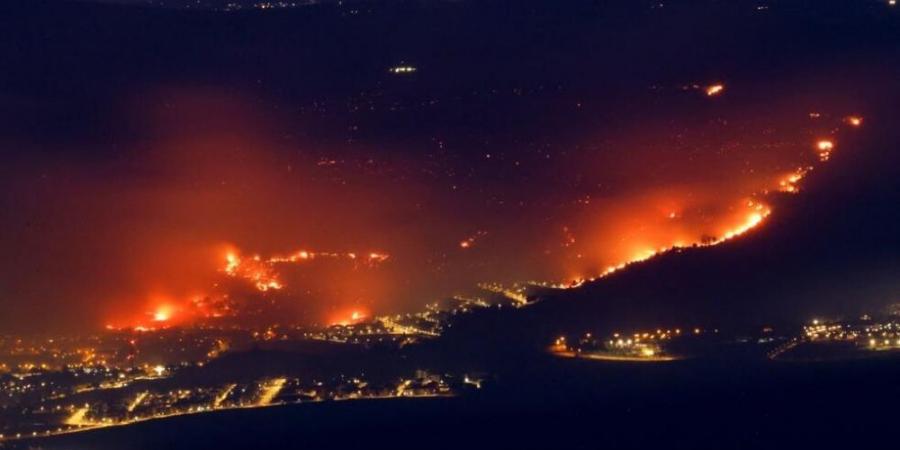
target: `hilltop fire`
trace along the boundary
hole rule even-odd
[[[359,309],[355,309],[351,311],[342,313],[330,320],[329,325],[347,326],[357,324],[369,318],[369,315],[365,312]]]
[[[265,292],[271,290],[279,290],[284,287],[275,268],[279,264],[307,263],[317,259],[323,259],[344,260],[353,263],[354,268],[362,266],[369,267],[375,267],[389,259],[389,255],[377,252],[371,252],[362,257],[353,252],[344,253],[326,252],[316,252],[301,250],[286,256],[275,256],[264,259],[257,255],[250,258],[243,258],[237,253],[230,251],[225,255],[225,265],[222,270],[229,276],[245,280],[253,284],[258,291]]]
[[[765,200],[768,192],[799,193],[799,184],[815,167],[807,165],[763,182],[754,184],[752,190],[742,197],[732,199],[707,196],[702,189],[683,192],[668,192],[664,195],[628,200],[602,216],[603,228],[593,228],[594,221],[579,225],[564,225],[559,255],[547,262],[557,261],[561,256],[564,269],[577,264],[577,274],[556,278],[557,269],[546,270],[548,279],[565,280],[539,283],[560,288],[570,288],[610,275],[632,264],[650,259],[659,254],[680,248],[714,246],[736,238],[761,225],[773,212]],[[221,255],[220,273],[246,284],[261,294],[292,298],[297,290],[283,293],[290,283],[284,271],[327,273],[340,266],[348,273],[362,274],[361,269],[375,269],[391,259],[390,255],[380,251],[326,251],[302,249],[270,256],[247,255],[231,245]],[[227,301],[214,306],[210,305],[211,298],[228,298],[221,293],[213,296],[201,295],[185,303],[178,322],[188,321],[202,317],[224,317],[234,313]],[[358,309],[331,317],[326,323],[351,326],[369,316]],[[173,310],[169,307],[155,311],[150,322],[139,325],[145,329],[170,324]],[[827,161],[835,146],[831,139],[820,139],[814,144],[820,161]],[[457,243],[461,250],[471,249],[488,235],[487,231],[478,230]],[[369,284],[393,273],[378,271],[364,277]],[[592,211],[590,199],[579,201],[580,211]],[[632,213],[628,220],[612,214],[617,208]],[[354,293],[348,300],[368,302],[374,300]],[[845,125],[856,127],[858,123],[845,118]],[[656,209],[654,214],[644,214],[641,209]],[[617,234],[621,236],[610,245],[608,240]],[[490,244],[503,240],[501,234],[498,239],[492,237]],[[349,280],[345,278],[336,280],[336,286]],[[596,210],[606,213],[606,209],[599,205]],[[303,283],[296,288],[305,289]]]
[[[835,153],[841,126],[858,129],[847,115],[822,114],[810,119],[808,108],[758,117],[717,101],[697,115],[653,117],[621,111],[613,128],[595,137],[582,132],[575,145],[535,145],[520,153],[514,141],[497,141],[452,157],[439,151],[444,141],[428,135],[424,145],[435,145],[434,153],[384,147],[384,158],[375,153],[354,154],[339,143],[303,143],[304,151],[275,139],[286,125],[248,103],[220,94],[206,96],[180,92],[160,94],[158,102],[137,102],[158,135],[158,147],[140,154],[130,164],[99,169],[86,165],[64,170],[35,165],[32,177],[14,189],[26,189],[35,179],[45,183],[32,207],[40,211],[40,224],[66,223],[70,215],[98,218],[93,226],[28,234],[24,239],[32,248],[44,248],[47,242],[69,243],[46,262],[62,274],[76,260],[84,262],[83,275],[66,281],[64,295],[101,299],[100,311],[75,311],[114,327],[164,328],[209,320],[239,320],[240,315],[269,313],[268,319],[314,323],[354,321],[349,312],[333,318],[335,309],[364,306],[378,312],[418,310],[422,303],[452,295],[475,293],[480,282],[510,284],[534,281],[569,286],[610,273],[673,248],[713,245],[735,238],[763,224],[774,209],[766,193],[795,193],[818,159],[824,161]],[[688,89],[720,95],[725,85],[699,83]],[[10,277],[35,286],[43,286],[29,274],[11,269]],[[134,175],[110,180],[100,175],[118,171]],[[131,172],[138,166],[145,178]],[[172,309],[156,311],[161,303]]]

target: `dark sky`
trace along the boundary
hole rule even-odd
[[[661,10],[640,2],[534,2],[368,3],[355,14],[337,6],[241,13],[189,12],[61,2],[13,3],[1,21],[0,56],[8,69],[0,73],[0,144],[3,184],[0,242],[8,255],[0,264],[0,330],[138,325],[164,306],[183,322],[195,319],[197,298],[228,296],[241,302],[288,305],[290,321],[329,323],[352,309],[375,314],[414,309],[442,297],[469,294],[478,281],[565,281],[594,275],[663,247],[715,240],[745,226],[761,210],[779,217],[784,177],[811,167],[842,183],[871,176],[865,164],[841,166],[840,153],[890,149],[889,141],[872,148],[864,138],[886,126],[898,69],[896,12],[874,2],[839,6],[800,1],[758,12],[755,2],[697,4],[675,1]],[[287,255],[301,250],[341,255],[275,267],[282,289],[262,293],[222,272],[228,250],[245,258]],[[833,158],[823,164],[816,146],[821,139],[835,143]],[[346,255],[389,254],[380,264],[364,264]],[[415,65],[414,74],[391,74],[389,67]],[[861,128],[846,123],[850,115],[864,118]],[[723,84],[720,94],[707,96],[706,87]],[[802,179],[796,198],[809,195]]]

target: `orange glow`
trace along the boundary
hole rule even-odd
[[[390,256],[385,254],[379,253],[374,253],[374,252],[369,254],[369,259],[370,261],[378,263],[386,261],[389,257]]]
[[[175,308],[172,304],[167,302],[167,303],[158,304],[152,311],[150,314],[152,321],[158,324],[163,326],[167,325],[173,321],[175,314]]]
[[[482,238],[488,234],[486,231],[480,230],[472,235],[466,238],[459,242],[459,247],[463,249],[468,249],[474,247],[477,241]]]
[[[725,88],[723,84],[715,84],[708,86],[705,88],[705,92],[707,96],[715,96],[720,94],[724,91],[724,87]]]
[[[258,290],[263,292],[271,290],[277,290],[283,287],[282,283],[278,280],[277,275],[271,265],[268,261],[262,261],[259,255],[249,259],[242,258],[237,254],[233,252],[228,252],[225,256],[225,266],[221,270],[229,276],[246,280],[252,283]]]
[[[422,171],[424,157],[403,147],[391,158],[358,161],[326,143],[303,153],[278,139],[268,139],[279,118],[253,114],[255,101],[222,109],[229,101],[200,101],[192,91],[162,98],[167,105],[148,119],[161,143],[136,161],[154,176],[138,183],[126,178],[110,184],[89,168],[73,169],[79,177],[69,183],[77,195],[60,190],[47,195],[48,205],[69,205],[61,200],[78,199],[75,205],[97,219],[97,231],[59,230],[57,235],[36,237],[29,243],[62,242],[68,247],[59,264],[85,260],[87,280],[70,280],[66,294],[87,305],[90,298],[101,299],[100,311],[81,312],[99,326],[139,326],[146,329],[185,324],[204,318],[231,317],[275,303],[292,314],[273,318],[296,322],[353,323],[352,310],[333,317],[336,308],[362,303],[379,310],[416,311],[427,302],[472,288],[480,281],[507,283],[547,280],[575,286],[669,250],[719,244],[765,224],[772,207],[765,193],[793,193],[802,188],[809,163],[819,158],[819,138],[829,138],[826,153],[834,152],[843,132],[855,132],[847,114],[825,111],[813,122],[791,97],[783,100],[793,111],[772,104],[766,114],[725,111],[686,112],[665,117],[621,114],[616,123],[593,136],[588,133],[573,133],[571,146],[549,146],[546,152],[511,152],[487,162]],[[724,95],[724,85],[709,82],[687,87],[695,102],[709,94]],[[154,320],[160,303],[174,307],[163,320]],[[223,120],[197,127],[184,125],[217,116]],[[145,298],[147,293],[165,293],[165,302]],[[316,166],[318,155],[338,163]],[[491,174],[498,179],[481,186],[479,179]],[[136,228],[125,234],[122,217]],[[471,185],[462,182],[461,172],[473,177]],[[218,247],[223,241],[240,243],[229,248]],[[96,258],[82,258],[92,251],[103,252]]]
[[[153,316],[153,320],[159,322],[164,322],[169,320],[170,319],[170,315],[168,311],[161,309],[155,312]]]
[[[692,246],[705,247],[717,245],[738,237],[760,226],[772,212],[771,208],[762,201],[769,192],[776,191],[793,194],[799,192],[799,184],[814,167],[809,166],[798,168],[777,178],[776,185],[760,185],[750,197],[731,209],[735,211],[734,219],[729,221],[731,225],[726,225],[713,232],[703,232],[701,236],[687,230],[679,234],[677,222],[664,228],[672,228],[670,232],[648,224],[648,218],[638,221],[624,232],[630,237],[632,229],[642,230],[643,239],[634,239],[618,263],[609,264],[595,277],[570,277],[568,282],[549,285],[558,288],[576,287],[586,282],[595,280],[617,272],[632,264],[647,260],[659,254],[678,249]],[[654,198],[650,200],[656,203],[661,203],[657,207],[670,222],[675,219],[684,220],[682,207],[674,208],[670,205],[673,201],[669,196],[658,199]],[[836,146],[832,139],[821,139],[815,142],[815,148],[821,162],[827,161]],[[862,118],[851,116],[844,120],[853,127],[861,124]],[[604,247],[610,248],[609,243],[603,243]],[[646,245],[654,240],[659,243]],[[631,238],[619,242],[631,242]],[[658,238],[651,239],[655,234]],[[817,112],[814,117],[820,117]]]
[[[823,139],[816,142],[816,148],[818,152],[820,161],[824,162],[829,160],[832,152],[835,146],[832,140]]]
[[[329,321],[329,325],[348,326],[358,324],[366,320],[369,316],[366,311],[357,308],[352,310],[343,312],[334,317]]]
[[[547,285],[555,288],[566,289],[578,287],[587,282],[596,280],[612,274],[626,268],[630,265],[648,260],[660,254],[690,246],[705,247],[714,246],[736,238],[759,226],[771,213],[771,209],[766,205],[755,199],[746,199],[741,202],[738,209],[744,211],[736,216],[732,224],[722,229],[716,236],[689,243],[684,240],[679,239],[669,244],[658,246],[636,246],[626,257],[624,262],[608,266],[595,277],[570,277],[568,282]],[[666,219],[672,220],[666,215]]]
[[[780,178],[778,185],[778,190],[782,192],[791,193],[795,193],[799,192],[798,183],[801,181],[808,171],[807,169],[798,169]]]
[[[240,259],[233,253],[229,252],[226,256],[226,265],[224,269],[225,272],[233,277],[236,274],[237,270],[240,265]]]

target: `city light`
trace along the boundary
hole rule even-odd
[[[396,74],[407,74],[412,73],[417,71],[417,68],[412,66],[396,66],[389,69],[390,72]]]

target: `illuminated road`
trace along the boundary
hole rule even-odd
[[[286,378],[279,378],[272,381],[263,387],[263,391],[261,396],[258,402],[257,401],[257,406],[266,406],[271,404],[272,400],[276,397],[283,387],[286,382]]]
[[[622,362],[655,362],[676,361],[684,358],[674,356],[636,356],[616,355],[605,353],[578,353],[570,351],[551,351],[552,354],[559,357],[607,361]]]
[[[391,334],[408,335],[440,336],[438,333],[407,325],[403,325],[395,321],[389,317],[386,316],[377,318]]]
[[[131,402],[127,408],[128,413],[129,412],[133,412],[147,396],[149,392],[145,391],[144,391],[137,396],[132,403]]]
[[[0,443],[4,442],[72,434],[103,428],[121,427],[144,422],[182,416],[229,410],[243,410],[277,406],[270,403],[264,404],[258,403],[250,405],[237,405],[214,408],[176,411],[146,417],[136,418],[119,422],[101,422],[89,421],[84,419],[89,410],[88,406],[80,408],[65,420],[63,424],[75,427],[68,429],[49,430],[39,434],[7,436],[0,435]],[[397,399],[401,396],[388,394],[389,395],[375,395],[364,397],[358,397],[336,398],[328,400],[315,400],[307,403],[337,402],[352,401]],[[455,397],[453,393],[430,393],[426,394],[403,395],[404,398],[433,399]],[[285,379],[278,388],[279,392],[284,383]],[[270,385],[266,391],[275,387]],[[272,398],[278,394],[274,391]]]
[[[775,360],[783,354],[791,350],[796,347],[799,343],[799,341],[793,340],[785,344],[784,344],[771,351],[767,356],[771,360]]]
[[[81,427],[88,427],[97,426],[98,423],[86,420],[85,419],[87,412],[88,414],[89,408],[87,407],[83,407],[78,409],[70,416],[64,421],[65,425]]]
[[[236,386],[236,384],[230,384],[216,397],[213,403],[213,408],[219,408],[222,402],[223,402]]]

